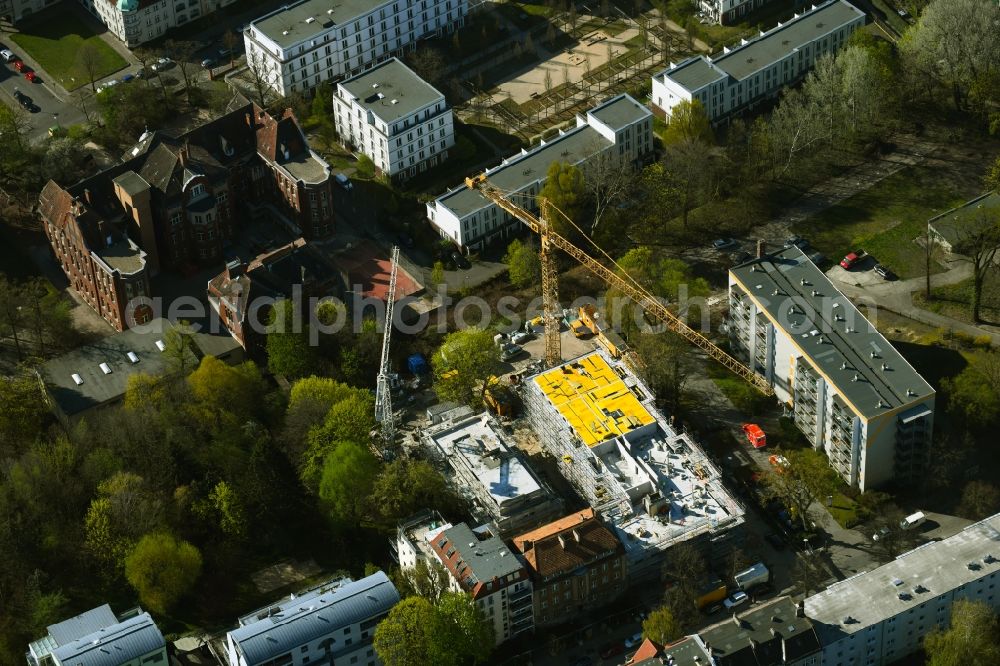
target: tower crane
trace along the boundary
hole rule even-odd
[[[561,349],[559,333],[558,278],[553,252],[556,248],[562,250],[600,279],[629,297],[648,314],[664,324],[672,331],[704,351],[710,357],[749,383],[765,395],[773,395],[773,389],[765,379],[755,373],[669,311],[666,306],[623,270],[621,275],[598,261],[551,228],[549,222],[559,215],[575,228],[575,223],[544,197],[538,197],[541,216],[537,216],[511,200],[510,194],[493,185],[484,173],[477,176],[465,178],[467,187],[476,190],[539,235],[541,240],[541,263],[544,321],[545,362],[551,367],[561,363]],[[614,260],[601,250],[604,255],[616,266]]]
[[[382,442],[382,448],[375,454],[384,459],[390,456],[395,438],[395,426],[391,395],[392,385],[392,376],[390,364],[390,342],[393,325],[393,309],[395,297],[399,250],[399,246],[393,246],[391,252],[391,268],[387,295],[381,360],[377,383],[375,406],[375,419],[380,425],[380,431]]]

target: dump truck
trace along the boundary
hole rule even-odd
[[[515,401],[513,393],[510,388],[502,383],[496,376],[492,376],[487,380],[487,384],[483,396],[483,400],[487,408],[496,415],[502,417],[513,417],[515,409]]]
[[[747,590],[770,581],[770,573],[766,566],[762,562],[758,562],[749,568],[736,574],[734,578],[737,585],[741,590]]]
[[[726,598],[727,594],[727,588],[724,582],[719,577],[711,577],[702,582],[695,600],[696,605],[699,610],[720,602]]]

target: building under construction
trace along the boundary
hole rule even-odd
[[[501,536],[509,537],[561,516],[563,508],[562,500],[546,487],[523,460],[519,452],[506,444],[502,430],[486,413],[456,418],[431,428],[424,436],[425,444],[447,463],[454,475],[450,479],[460,493],[469,503],[471,513],[478,522],[495,524]]]
[[[675,430],[653,405],[653,394],[627,366],[602,351],[595,351],[525,379],[522,390],[526,417],[544,448],[559,461],[560,471],[617,532],[627,551],[630,575],[635,579],[658,574],[661,556],[672,544],[692,540],[712,561],[724,558],[743,537],[744,510],[722,485],[720,472],[688,434]]]

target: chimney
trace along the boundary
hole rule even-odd
[[[89,206],[93,206],[92,196],[90,191],[89,188],[85,188],[84,191],[84,198],[86,202]]]
[[[577,543],[579,543],[581,539],[580,540],[580,535],[578,530],[573,528],[572,533],[574,538]]]
[[[189,147],[188,142],[186,139],[184,143],[181,147],[178,152],[179,159],[182,166],[187,167],[188,163],[189,155]]]
[[[763,257],[765,253],[766,247],[766,242],[762,239],[758,239],[756,249],[756,256],[758,259]]]
[[[565,537],[561,534],[560,533],[557,537],[561,547],[565,550],[566,544]]]
[[[797,605],[796,612],[796,616],[801,618],[805,618],[804,600],[800,600]]]
[[[533,549],[533,541],[531,540],[524,540],[522,544],[522,546],[524,550],[524,552],[527,552]]]
[[[253,123],[253,118],[252,114],[248,112],[248,113],[245,114],[245,122],[248,127],[253,128],[254,124]]]
[[[239,277],[244,274],[245,267],[243,263],[240,259],[236,258],[229,261],[226,265],[226,270],[227,278],[231,280]]]
[[[771,627],[770,630],[770,634],[772,637],[773,638],[778,636],[778,634],[777,630],[773,627]]]

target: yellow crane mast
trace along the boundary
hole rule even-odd
[[[559,336],[558,281],[553,252],[556,247],[565,252],[607,284],[628,296],[647,313],[663,323],[672,331],[704,351],[710,357],[749,383],[765,395],[773,395],[773,389],[764,378],[755,373],[669,311],[666,306],[627,274],[623,276],[599,262],[573,243],[550,228],[545,220],[551,220],[557,214],[563,215],[570,224],[576,224],[544,198],[538,198],[543,217],[538,217],[508,198],[509,194],[494,186],[484,174],[466,178],[467,187],[478,190],[488,199],[519,220],[540,236],[542,283],[545,330],[545,360],[551,367],[561,362],[561,352]]]

